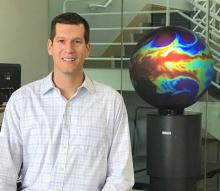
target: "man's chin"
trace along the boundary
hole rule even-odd
[[[83,75],[83,70],[76,70],[78,71],[74,70],[66,70],[68,71],[64,71],[63,73],[68,76],[82,75],[81,74]]]

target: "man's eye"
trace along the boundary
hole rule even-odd
[[[83,42],[80,40],[75,40],[75,42],[74,40],[75,44],[81,44]]]
[[[64,43],[64,40],[58,40],[58,43]]]

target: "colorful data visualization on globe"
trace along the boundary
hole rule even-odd
[[[195,33],[187,29],[180,27],[168,26],[170,27],[162,27],[154,31],[142,38],[142,39],[136,46],[134,52],[131,57],[130,64],[130,75],[133,86],[139,95],[148,103],[158,108],[165,109],[183,109],[193,104],[200,98],[210,85],[214,74],[214,61],[212,58],[210,50],[202,38]]]

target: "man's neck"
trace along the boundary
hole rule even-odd
[[[79,75],[59,75],[53,74],[53,81],[56,87],[60,90],[62,95],[68,100],[74,95],[79,87],[80,87],[84,80],[84,75],[83,73]]]

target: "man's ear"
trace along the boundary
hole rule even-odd
[[[52,55],[52,47],[53,43],[50,38],[49,40],[48,38],[47,42],[47,46],[48,54],[51,55]]]
[[[91,44],[89,43],[85,46],[87,46],[87,58],[90,54],[91,50]]]

